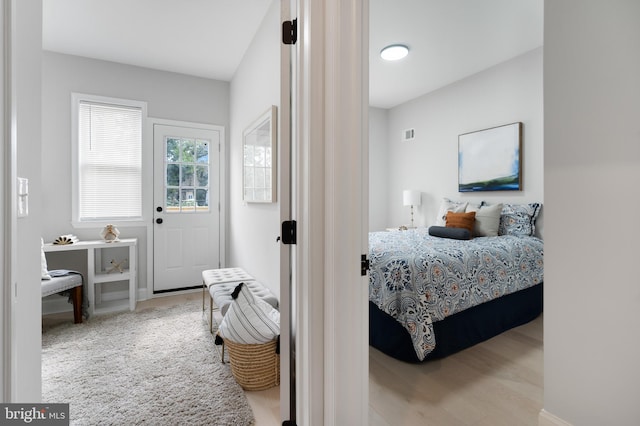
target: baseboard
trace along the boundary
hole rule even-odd
[[[42,298],[42,315],[55,314],[67,312],[73,312],[73,305],[68,302],[68,297],[55,294],[53,295]],[[108,302],[128,299],[129,295],[128,290],[117,291],[103,292],[101,295],[101,302]]]
[[[572,424],[563,420],[560,418],[546,411],[546,410],[542,409],[539,414],[539,419],[538,426],[572,426]]]
[[[112,291],[102,292],[101,295],[101,299],[103,302],[107,302],[121,300],[125,300],[129,298],[129,291],[127,290],[121,290],[117,291]]]
[[[67,312],[73,312],[73,305],[68,302],[68,297],[55,294],[44,298],[42,298],[42,313],[43,315]],[[102,301],[105,302],[127,299],[129,295],[128,290],[123,290],[119,291],[102,292]],[[202,292],[202,289],[192,289],[190,290],[185,290],[164,294],[154,295],[150,298],[197,292]],[[137,291],[137,300],[138,302],[150,299],[146,288],[139,289]]]
[[[147,288],[138,288],[137,291],[137,301],[144,301],[149,299],[148,294]]]

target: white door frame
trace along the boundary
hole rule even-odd
[[[296,157],[297,168],[296,209],[300,213],[298,222],[296,311],[297,321],[297,424],[312,425],[363,425],[368,423],[368,278],[360,274],[360,255],[368,253],[367,239],[368,197],[367,165],[368,91],[368,0],[314,2],[310,0],[298,0],[298,99]]]
[[[296,91],[294,86],[296,82],[298,53],[299,45],[287,45],[282,42],[280,53],[280,104],[279,125],[278,167],[280,222],[296,220],[294,185],[293,171],[294,163],[293,158],[294,152],[292,144],[295,122]],[[295,409],[292,405],[292,393],[296,393],[295,380],[295,375],[291,375],[291,364],[296,362],[291,355],[296,343],[295,321],[291,322],[295,307],[292,302],[296,287],[297,279],[294,269],[296,265],[296,247],[293,245],[281,243],[279,256],[280,260],[280,367],[281,371],[280,390],[280,419],[291,421],[296,417]],[[296,9],[295,0],[280,0],[280,18],[282,22],[294,20],[296,16]]]
[[[15,242],[15,230],[12,205],[15,177],[15,155],[16,147],[11,136],[11,105],[8,111],[4,109],[13,90],[12,80],[10,74],[12,67],[10,41],[13,31],[11,15],[11,2],[3,1],[0,7],[0,20],[2,27],[0,34],[0,48],[3,66],[0,70],[1,82],[0,91],[3,101],[0,107],[0,133],[3,143],[0,152],[0,167],[1,179],[0,196],[2,200],[0,239],[1,243],[0,248],[0,271],[2,271],[2,287],[0,293],[0,305],[2,309],[0,316],[0,379],[2,383],[0,390],[0,401],[11,401],[14,380],[11,366],[13,341],[12,336],[12,299],[13,265]]]
[[[219,254],[221,267],[224,267],[226,263],[226,218],[225,214],[226,190],[226,139],[224,126],[211,124],[191,122],[176,120],[148,117],[147,122],[146,134],[147,142],[146,146],[151,148],[151,155],[147,155],[143,157],[143,168],[150,171],[143,176],[143,188],[153,188],[154,180],[154,171],[153,152],[155,148],[153,130],[156,124],[162,125],[212,130],[220,132],[220,166],[219,170],[220,176],[220,209],[219,216],[220,226],[219,235],[220,241]],[[153,194],[143,200],[143,217],[148,218],[147,223],[147,284],[146,288],[148,300],[154,297],[153,289],[154,261],[154,216],[152,212],[154,207]]]

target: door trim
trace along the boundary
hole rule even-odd
[[[220,135],[220,186],[219,237],[220,241],[219,252],[221,268],[226,266],[226,212],[227,208],[226,187],[226,140],[225,127],[220,125],[148,117],[146,132],[146,146],[150,148],[149,154],[143,156],[143,170],[149,170],[143,174],[143,188],[153,188],[154,180],[154,136],[153,132],[155,124],[162,125],[218,131]],[[154,261],[154,229],[153,214],[149,214],[153,209],[153,190],[143,201],[143,217],[145,218],[147,238],[147,272],[146,299],[163,296],[162,292],[154,295],[153,287]]]
[[[296,381],[295,368],[296,364],[295,355],[296,336],[295,329],[295,303],[292,297],[295,293],[296,275],[294,270],[296,250],[295,245],[280,243],[280,330],[281,334],[280,345],[280,419],[296,425],[297,414]],[[295,44],[291,45],[281,43],[280,58],[280,111],[279,118],[280,124],[278,158],[279,202],[280,222],[295,220],[297,215],[294,210],[295,200],[293,191],[294,177],[292,172],[294,167],[293,148],[295,118],[296,92],[295,88],[297,67],[296,59],[299,46]],[[295,0],[281,0],[280,20],[283,22],[295,19]]]
[[[3,148],[0,152],[0,172],[2,176],[0,192],[3,202],[0,214],[2,225],[0,232],[0,237],[2,244],[0,248],[2,279],[0,295],[0,305],[2,309],[0,316],[0,379],[2,383],[0,390],[1,401],[12,402],[15,396],[16,374],[15,362],[16,354],[15,328],[13,307],[14,291],[13,283],[15,278],[17,249],[16,238],[16,231],[17,227],[14,212],[15,187],[16,177],[16,154],[17,150],[12,123],[12,117],[15,110],[15,80],[12,76],[13,66],[13,37],[15,32],[14,23],[13,1],[5,1],[0,6],[0,19],[2,23],[3,32],[0,36],[2,42],[0,46],[3,67],[0,71],[2,82],[0,92],[3,96],[3,102],[0,106],[0,112],[2,119],[0,127],[3,142]]]

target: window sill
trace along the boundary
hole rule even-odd
[[[144,217],[139,219],[123,220],[117,220],[109,219],[90,221],[72,221],[72,227],[79,229],[102,228],[107,224],[111,224],[119,228],[135,227],[139,227],[146,226],[148,221]]]

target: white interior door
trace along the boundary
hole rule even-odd
[[[212,126],[194,127],[154,124],[153,130],[154,142],[154,266],[153,291],[158,292],[200,286],[202,281],[201,270],[218,268],[220,264],[220,148],[222,128]]]
[[[368,75],[368,0],[326,0],[322,2],[298,0],[299,34],[296,130],[293,148],[295,155],[292,187],[297,195],[298,224],[295,268],[297,277],[293,304],[297,330],[295,343],[297,424],[368,425],[368,277],[361,272],[361,256],[368,253],[366,232],[368,228],[367,183]]]

